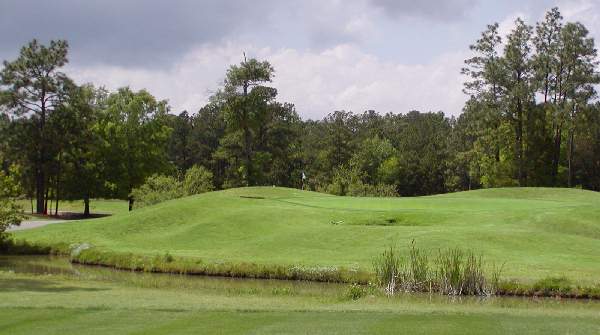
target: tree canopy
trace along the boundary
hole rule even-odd
[[[11,167],[19,166],[20,196],[35,197],[37,213],[48,213],[48,199],[55,200],[55,215],[61,199],[83,199],[88,215],[90,199],[96,197],[129,199],[131,208],[138,198],[141,206],[162,199],[239,186],[274,185],[301,188],[343,195],[367,196],[424,195],[488,187],[515,186],[562,186],[600,190],[600,106],[596,90],[600,81],[596,46],[586,27],[579,22],[565,22],[558,8],[552,8],[539,23],[532,24],[517,18],[508,34],[503,35],[497,23],[489,24],[470,48],[472,55],[466,60],[462,71],[467,101],[459,117],[450,117],[442,112],[416,111],[381,114],[371,110],[359,113],[342,110],[332,111],[320,120],[301,120],[293,103],[278,100],[277,90],[271,85],[276,71],[268,61],[245,57],[224,72],[224,81],[207,103],[196,110],[171,113],[167,102],[159,100],[146,90],[135,91],[127,87],[111,91],[90,84],[76,85],[60,70],[67,62],[68,42],[52,41],[46,46],[34,40],[24,46],[15,60],[4,62],[0,74],[0,167],[4,177],[10,174]],[[148,200],[147,195],[159,192],[167,194]]]

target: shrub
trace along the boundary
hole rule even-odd
[[[144,184],[138,188],[133,189],[131,195],[135,200],[134,204],[135,208],[139,208],[159,203],[165,201],[182,197],[184,194],[182,183],[175,178],[170,176],[158,175],[154,175],[148,178],[147,178]]]
[[[368,293],[366,288],[358,284],[354,283],[350,285],[349,285],[346,290],[344,295],[347,299],[354,300],[358,300],[363,297],[365,297]]]
[[[11,174],[6,174],[0,170],[0,240],[2,240],[5,231],[12,225],[19,225],[24,218],[22,208],[18,205],[14,199],[18,196],[21,190],[17,180],[18,174],[17,168],[13,166],[10,170]]]
[[[22,213],[22,209],[14,200],[6,198],[0,198],[0,239],[2,239],[5,232],[10,226],[15,225],[19,225],[24,217]]]
[[[381,183],[373,185],[364,182],[364,173],[355,167],[340,166],[335,170],[331,183],[324,188],[327,193],[344,196],[369,197],[393,197],[398,196],[395,186]]]
[[[208,192],[214,190],[213,181],[213,174],[207,169],[202,166],[196,165],[187,170],[184,179],[183,184],[183,188],[186,195],[191,195],[203,193]]]

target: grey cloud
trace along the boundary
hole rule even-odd
[[[147,67],[164,64],[185,53],[189,48],[208,43],[217,43],[229,36],[243,32],[249,29],[259,29],[268,24],[264,14],[272,2],[271,0],[256,1],[210,0],[201,1],[185,0],[144,1],[140,0],[2,0],[0,4],[0,57],[15,55],[19,47],[34,37],[46,42],[51,39],[67,39],[71,45],[71,58],[83,63],[95,63]]]
[[[465,17],[469,12],[480,0],[370,0],[372,4],[382,9],[389,15],[394,17],[417,16],[424,18],[445,20],[446,21],[455,21]]]

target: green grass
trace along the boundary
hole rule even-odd
[[[67,264],[34,260],[30,261],[17,259],[15,264],[35,266],[39,274],[35,275],[18,266],[12,271],[0,270],[0,334],[81,334],[83,330],[87,334],[394,334],[402,333],[413,334],[591,334],[600,332],[600,303],[546,299],[493,298],[489,299],[468,298],[458,299],[426,295],[386,297],[378,294],[365,296],[355,300],[344,297],[344,285],[306,283],[306,282],[240,280],[109,271],[105,269],[76,267],[70,275]]]
[[[360,312],[298,312],[210,311],[193,312],[176,310],[170,311],[166,310],[158,311],[140,309],[121,311],[117,310],[69,308],[65,309],[49,308],[24,309],[12,308],[0,308],[1,317],[0,324],[0,334],[81,334],[81,329],[85,329],[85,334],[504,334],[508,333],[525,334],[592,334],[600,331],[597,325],[598,318],[586,319],[574,315],[556,318],[514,315],[468,314],[451,313],[447,314],[407,314]]]
[[[37,229],[14,233],[17,238],[40,244],[77,243],[91,243],[100,250],[150,256],[166,254],[217,263],[245,263],[315,266],[338,266],[372,271],[372,259],[392,244],[398,245],[401,252],[407,252],[409,243],[414,239],[420,247],[434,252],[440,248],[472,249],[481,254],[490,262],[505,263],[503,277],[516,279],[524,283],[531,283],[550,276],[563,277],[583,285],[598,283],[600,277],[600,193],[571,189],[527,188],[492,189],[416,198],[360,198],[342,197],[282,188],[258,187],[226,190],[170,201],[130,212],[122,211],[111,217],[84,221],[56,224]]]

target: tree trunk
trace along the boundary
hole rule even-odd
[[[128,199],[128,210],[130,211],[134,210],[133,209],[134,200],[132,196],[129,196]]]
[[[36,164],[36,214],[44,214],[45,192],[45,179],[44,172],[39,161]]]
[[[548,101],[549,87],[549,77],[547,74],[545,78],[544,91],[544,107]]]
[[[57,175],[56,189],[55,192],[55,213],[56,217],[58,215],[59,201],[59,192],[60,180],[59,176],[61,175]]]
[[[573,167],[574,145],[574,130],[570,129],[569,131],[568,146],[568,186],[569,188],[573,187],[573,181],[574,177],[573,172]]]
[[[246,172],[247,176],[246,177],[246,186],[253,186],[253,178],[251,152],[250,146],[251,144],[251,135],[247,125],[244,129],[244,144]]]
[[[45,145],[44,138],[44,132],[46,115],[45,100],[45,91],[46,90],[42,89],[42,96],[40,100],[41,108],[40,118],[39,125],[38,129],[40,142],[37,143],[38,147],[36,166],[36,212],[39,214],[46,214],[45,199],[45,185],[44,161],[45,153],[44,149]]]
[[[516,151],[517,161],[518,167],[517,165],[518,172],[517,177],[518,175],[519,186],[525,186],[524,169],[523,144],[523,119],[522,106],[520,102],[517,105],[517,106],[516,135]]]
[[[90,210],[89,205],[90,201],[89,194],[86,193],[84,197],[84,214],[83,212],[84,217],[89,217],[90,215]]]
[[[252,169],[251,146],[251,137],[248,112],[245,105],[242,110],[243,116],[244,145],[244,157],[246,168],[246,186],[253,186],[253,173]],[[247,97],[249,84],[246,82],[243,86],[243,93],[244,97]],[[244,100],[244,104],[248,102]]]
[[[55,199],[55,215],[58,216],[59,199],[60,183],[61,166],[61,162],[62,152],[59,151],[58,157],[57,168],[56,180]]]
[[[552,168],[551,172],[552,182],[554,186],[558,186],[558,180],[557,182],[558,172],[558,168],[560,160],[560,150],[562,139],[562,132],[561,125],[557,124],[555,131],[554,139],[554,143],[552,152],[553,156],[552,161]]]
[[[46,215],[48,214],[48,207],[49,191],[49,187],[47,187],[45,191],[44,200],[44,207],[43,214]],[[46,185],[48,184],[47,182]]]

